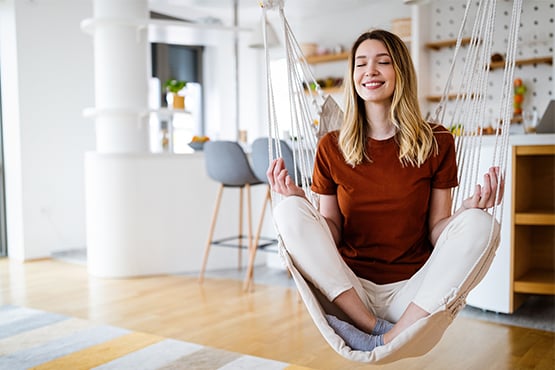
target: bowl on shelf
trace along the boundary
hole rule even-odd
[[[191,142],[188,143],[188,144],[193,150],[198,151],[202,151],[204,146],[205,142],[209,141],[209,138],[206,136],[194,136]]]
[[[188,144],[193,150],[197,151],[201,151],[203,150],[204,142],[199,142],[193,141]]]

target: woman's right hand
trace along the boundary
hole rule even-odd
[[[266,174],[269,181],[270,186],[272,190],[279,194],[286,196],[296,196],[305,197],[305,193],[301,187],[297,186],[288,173],[283,158],[278,158],[271,162]]]

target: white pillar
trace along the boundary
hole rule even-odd
[[[95,91],[95,107],[87,111],[95,118],[96,138],[96,152],[87,153],[85,160],[86,223],[88,266],[89,273],[96,276],[117,277],[142,274],[144,267],[143,261],[148,250],[144,245],[138,246],[134,237],[136,224],[129,223],[133,210],[126,201],[121,201],[126,194],[134,198],[135,202],[146,197],[133,191],[132,180],[134,166],[139,166],[149,159],[148,98],[148,31],[148,0],[93,0],[94,18],[84,20],[81,25],[83,30],[92,34],[94,41]],[[147,167],[143,174],[148,177],[151,172]],[[137,228],[144,228],[142,224]]]
[[[94,37],[95,73],[95,95],[96,105],[94,112],[96,122],[96,148],[98,153],[124,153],[145,152],[149,151],[148,138],[148,73],[147,69],[148,47],[147,25],[148,21],[148,0],[94,0],[94,18],[90,25]]]

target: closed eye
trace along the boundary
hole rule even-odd
[[[363,67],[367,65],[367,57],[363,55],[361,55],[356,57],[354,63],[356,68],[360,67]]]

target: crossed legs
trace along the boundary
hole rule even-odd
[[[386,310],[377,312],[372,302],[376,299],[373,291],[368,291],[366,282],[361,280],[348,268],[339,254],[323,217],[305,200],[297,197],[291,197],[282,201],[273,212],[280,234],[289,253],[299,271],[349,318],[349,322],[345,322],[328,317],[328,322],[343,339],[353,337],[357,340],[364,334],[366,347],[357,349],[371,350],[376,346],[389,342],[421,318],[425,317],[445,303],[446,298],[467,294],[459,289],[469,279],[474,279],[473,272],[484,251],[496,243],[499,230],[498,224],[494,223],[493,238],[489,238],[492,222],[490,215],[476,208],[462,213],[448,225],[439,239],[429,260],[412,278],[401,284],[395,284],[395,291],[388,302],[380,302]],[[377,316],[385,317],[397,323],[392,326]],[[388,329],[383,333],[378,334],[377,325]],[[353,343],[346,341],[353,349]]]

